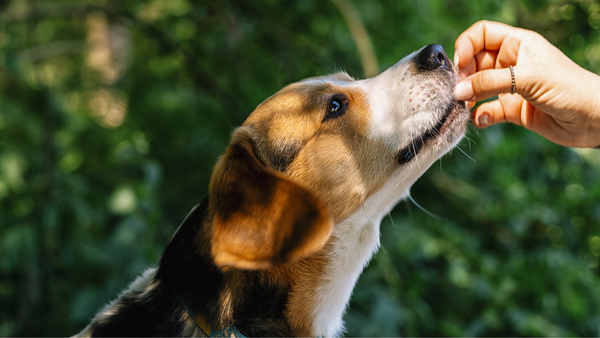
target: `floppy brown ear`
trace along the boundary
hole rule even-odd
[[[234,135],[232,143],[216,165],[210,184],[210,195],[209,206],[213,224],[212,254],[217,265],[222,267],[229,266],[244,269],[264,269],[290,262],[306,257],[320,250],[329,238],[333,225],[333,220],[325,206],[306,190],[263,164],[256,156],[251,137],[246,133],[239,129]]]

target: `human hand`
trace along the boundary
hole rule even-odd
[[[459,36],[455,44],[454,64],[459,68],[459,82],[454,93],[456,100],[479,101],[498,95],[498,99],[481,105],[472,113],[472,119],[475,126],[482,128],[498,123],[509,122],[520,125],[535,132],[560,145],[575,147],[596,147],[600,145],[600,77],[580,67],[567,57],[538,33],[494,22],[481,21],[474,24]],[[512,85],[511,73],[508,67],[512,65],[514,69],[516,92],[511,95]]]

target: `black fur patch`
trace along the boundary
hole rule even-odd
[[[173,238],[164,251],[157,273],[153,282],[157,285],[151,292],[129,294],[120,298],[112,311],[112,315],[102,317],[91,326],[92,336],[180,336],[184,333],[186,313],[185,309],[177,298],[176,293],[180,296],[190,300],[190,304],[204,304],[209,308],[217,309],[216,298],[220,292],[219,287],[222,283],[222,278],[210,258],[204,258],[196,253],[194,240],[207,215],[208,199],[204,199],[185,220]]]
[[[102,317],[92,325],[91,332],[93,337],[120,336],[182,336],[184,327],[183,315],[185,311],[177,301],[172,297],[162,287],[158,286],[154,291],[143,296],[139,293],[123,296],[113,308],[114,312],[112,315]]]
[[[220,311],[220,299],[225,287],[226,273],[216,267],[210,254],[210,241],[199,236],[204,227],[209,227],[208,214],[208,197],[190,213],[164,251],[157,273],[153,282],[156,286],[149,292],[135,292],[122,296],[111,310],[111,315],[104,315],[91,326],[91,336],[180,336],[187,331],[186,325],[196,325],[191,322],[182,301],[191,312],[201,314],[214,328],[216,323],[225,323],[234,327],[245,336],[293,336],[284,314],[291,286],[272,285],[266,271],[237,271],[241,279],[241,291],[234,293],[241,297],[234,300],[231,316],[226,318]]]
[[[235,310],[234,315],[234,320],[235,326],[244,335],[250,337],[289,337],[294,336],[285,319],[284,314],[289,292],[291,290],[291,286],[283,288],[278,285],[269,285],[261,271],[246,271],[244,274],[243,300]]]
[[[224,282],[224,277],[222,273],[213,262],[211,255],[206,256],[200,255],[198,246],[209,246],[209,242],[198,242],[201,228],[207,226],[208,206],[208,199],[206,197],[186,219],[164,251],[156,278],[173,294],[177,295],[188,307],[193,308],[194,312],[203,314],[209,322],[218,322],[219,296],[222,290]]]

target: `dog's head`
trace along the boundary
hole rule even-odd
[[[454,101],[452,93],[458,77],[440,45],[430,45],[408,56],[378,76],[364,80],[355,80],[344,73],[309,79],[287,86],[260,104],[241,127],[234,132],[231,144],[216,166],[210,184],[210,210],[213,221],[212,253],[218,265],[250,269],[268,268],[311,255],[323,247],[333,227],[357,211],[368,198],[385,189],[388,209],[408,193],[410,187],[432,163],[457,144],[464,134],[470,113],[463,102]]]

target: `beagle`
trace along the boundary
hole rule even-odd
[[[408,193],[411,186],[431,164],[456,145],[465,133],[470,113],[464,102],[454,101],[452,92],[458,77],[440,45],[429,45],[409,55],[376,77],[357,81],[345,73],[307,79],[287,86],[261,103],[234,133],[230,144],[215,166],[209,188],[209,196],[191,210],[168,244],[157,268],[147,270],[116,299],[106,306],[78,336],[338,336],[344,331],[343,316],[358,277],[378,247],[380,221]]]

